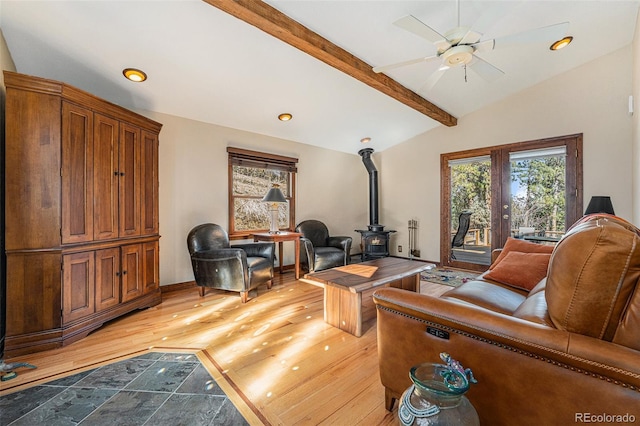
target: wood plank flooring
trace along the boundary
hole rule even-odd
[[[208,289],[203,299],[195,287],[163,294],[163,302],[158,306],[130,314],[110,322],[83,339],[60,349],[21,356],[9,361],[29,362],[37,366],[35,370],[20,370],[17,378],[1,384],[0,395],[14,392],[71,372],[78,372],[147,350],[178,351],[195,351],[206,364],[219,366],[221,372],[214,372],[218,382],[242,412],[256,408],[260,416],[251,416],[251,424],[294,425],[397,425],[397,412],[389,413],[384,409],[384,390],[379,380],[375,320],[365,323],[363,336],[358,338],[325,323],[323,319],[323,289],[295,279],[292,272],[276,276],[272,289],[260,288],[247,304],[242,304],[237,294]],[[439,295],[451,287],[423,283],[423,292]],[[243,402],[232,389],[240,389],[248,400]]]

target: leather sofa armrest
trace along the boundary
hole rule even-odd
[[[302,264],[306,264],[311,272],[315,269],[315,253],[314,249],[313,244],[310,239],[301,236],[300,241],[301,251],[300,255],[301,259],[300,260]]]
[[[380,375],[387,397],[387,408],[411,383],[407,374],[412,366],[425,362],[439,362],[439,352],[446,352],[472,370],[479,383],[471,387],[468,397],[486,424],[513,424],[515,412],[519,419],[529,419],[522,424],[567,424],[575,421],[575,414],[600,412],[631,413],[640,418],[640,352],[618,345],[571,333],[485,309],[466,302],[417,294],[393,288],[377,289],[373,296],[377,309],[377,338]],[[555,407],[550,412],[533,407]]]
[[[271,242],[256,242],[258,243],[235,244],[231,248],[239,248],[245,251],[248,257],[262,257],[273,260],[275,255],[275,243]]]
[[[350,249],[352,244],[352,238],[345,236],[333,236],[329,237],[327,243],[329,247],[334,247],[339,248],[346,252],[347,254],[350,253]]]

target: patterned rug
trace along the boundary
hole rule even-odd
[[[421,273],[421,280],[455,287],[460,285],[477,277],[480,273],[470,272],[449,268],[437,267]]]

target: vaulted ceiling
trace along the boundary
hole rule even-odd
[[[552,77],[628,45],[633,38],[640,0],[632,1],[536,1],[435,0],[419,1],[286,1],[268,0],[262,4],[254,0],[92,1],[1,1],[0,6],[0,25],[18,72],[64,81],[126,107],[154,111],[352,153],[366,146],[380,151],[436,127],[456,125],[456,119]],[[472,62],[468,67],[458,66],[445,71],[432,87],[425,84],[441,65],[441,59],[421,61],[438,53],[432,41],[393,22],[410,15],[441,35],[458,26],[468,27],[478,33],[476,41],[496,39],[495,48],[477,52],[475,61],[486,62],[501,71],[498,78],[486,80]],[[575,37],[572,44],[556,53],[549,49],[550,41],[537,37],[524,36],[525,43],[508,43],[510,34],[540,34],[532,30],[568,21],[562,32]],[[143,69],[150,77],[145,83],[133,83],[123,79],[122,70],[128,66]],[[376,73],[371,68],[415,59],[413,64]],[[277,115],[289,111],[294,117],[290,122],[277,121]],[[359,141],[366,136],[373,140],[365,146]]]

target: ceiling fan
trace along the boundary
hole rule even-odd
[[[465,67],[465,82],[467,66],[485,80],[491,82],[502,76],[505,73],[476,54],[489,51],[502,47],[539,42],[552,42],[564,36],[569,26],[569,22],[565,22],[493,39],[481,40],[482,33],[460,26],[459,4],[458,0],[458,26],[448,31],[443,35],[438,32],[412,15],[408,15],[397,20],[393,24],[431,42],[436,47],[437,51],[435,55],[410,60],[383,66],[374,67],[372,71],[379,73],[422,62],[441,60],[441,66],[430,75],[419,91],[430,90],[448,69],[461,66]],[[483,16],[475,25],[487,22],[491,17],[495,19],[499,11],[494,9],[494,13]]]

